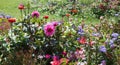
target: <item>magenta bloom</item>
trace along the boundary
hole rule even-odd
[[[51,23],[47,23],[44,27],[44,32],[46,36],[53,36],[55,32],[55,28]]]
[[[40,18],[39,17],[40,15],[38,11],[33,11],[31,15],[32,15],[32,17]]]
[[[53,61],[55,61],[59,60],[58,56],[53,56]]]
[[[49,59],[51,56],[52,55],[46,54],[45,57],[47,59]]]
[[[66,53],[68,52],[64,51],[63,50],[62,55],[66,56],[68,54]]]

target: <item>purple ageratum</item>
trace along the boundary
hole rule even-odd
[[[6,15],[6,16],[4,17],[8,19],[12,17],[10,15]]]
[[[102,60],[100,65],[106,65],[106,61],[104,60]]]
[[[79,35],[83,35],[84,33],[84,29],[83,31],[82,26],[78,26],[78,33]]]
[[[100,33],[93,33],[92,35],[96,37],[99,37],[100,35]]]
[[[99,51],[105,53],[107,51],[105,46],[100,46],[99,49]]]
[[[52,23],[46,23],[48,24],[44,25],[44,32],[46,36],[53,36],[55,32],[55,28]]]
[[[112,38],[113,41],[117,40],[117,38]]]
[[[114,44],[114,41],[112,40],[111,39],[109,43],[110,45]]]
[[[111,43],[110,48],[114,48],[115,46],[116,45],[112,44]]]
[[[32,15],[32,17],[40,18],[39,17],[40,15],[38,11],[33,11],[31,15]]]
[[[114,38],[118,38],[119,34],[117,33],[112,33],[111,37],[112,36]]]

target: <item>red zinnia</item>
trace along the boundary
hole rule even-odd
[[[81,37],[79,41],[81,44],[85,44],[86,42],[86,38],[85,37]]]
[[[46,15],[42,18],[48,19],[49,17],[50,16]]]
[[[16,22],[16,19],[14,18],[9,18],[8,21],[9,22],[11,23]]]
[[[66,14],[67,17],[71,16],[69,15],[71,14]]]
[[[72,13],[77,13],[79,11],[76,9],[71,10]]]
[[[106,8],[106,6],[105,5],[101,3],[100,5],[99,3],[99,7],[101,10],[105,10]]]
[[[24,5],[22,4],[21,3],[18,7],[18,9],[23,10],[24,9]]]

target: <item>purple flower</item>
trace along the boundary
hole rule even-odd
[[[33,11],[31,15],[32,15],[32,17],[40,18],[39,17],[40,15],[38,11]]]
[[[118,38],[119,34],[117,33],[112,33],[111,37],[112,36],[114,38]]]
[[[106,65],[106,61],[104,60],[102,60],[101,63],[101,65]]]
[[[114,41],[112,40],[111,39],[109,43],[110,45],[114,44]]]
[[[81,38],[77,38],[78,42],[80,39]]]
[[[0,15],[0,18],[2,18],[4,17]]]
[[[92,35],[96,37],[99,37],[100,35],[100,33],[93,33]]]
[[[111,43],[110,48],[114,48],[115,46],[116,45],[112,44]]]
[[[117,38],[112,38],[113,41],[117,40]]]
[[[82,26],[78,26],[78,33],[79,35],[83,35],[84,33],[84,29],[83,31]]]
[[[10,15],[6,15],[6,16],[4,17],[8,19],[12,17]]]
[[[44,32],[46,36],[53,36],[55,32],[55,27],[52,25],[54,24],[48,23],[45,25],[44,26]]]
[[[99,51],[105,53],[107,51],[105,46],[100,46],[99,49]]]

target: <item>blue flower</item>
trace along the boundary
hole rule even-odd
[[[107,51],[105,46],[100,46],[99,49],[99,51],[105,53]]]
[[[112,36],[114,38],[118,38],[119,34],[117,33],[112,33],[111,37]]]

